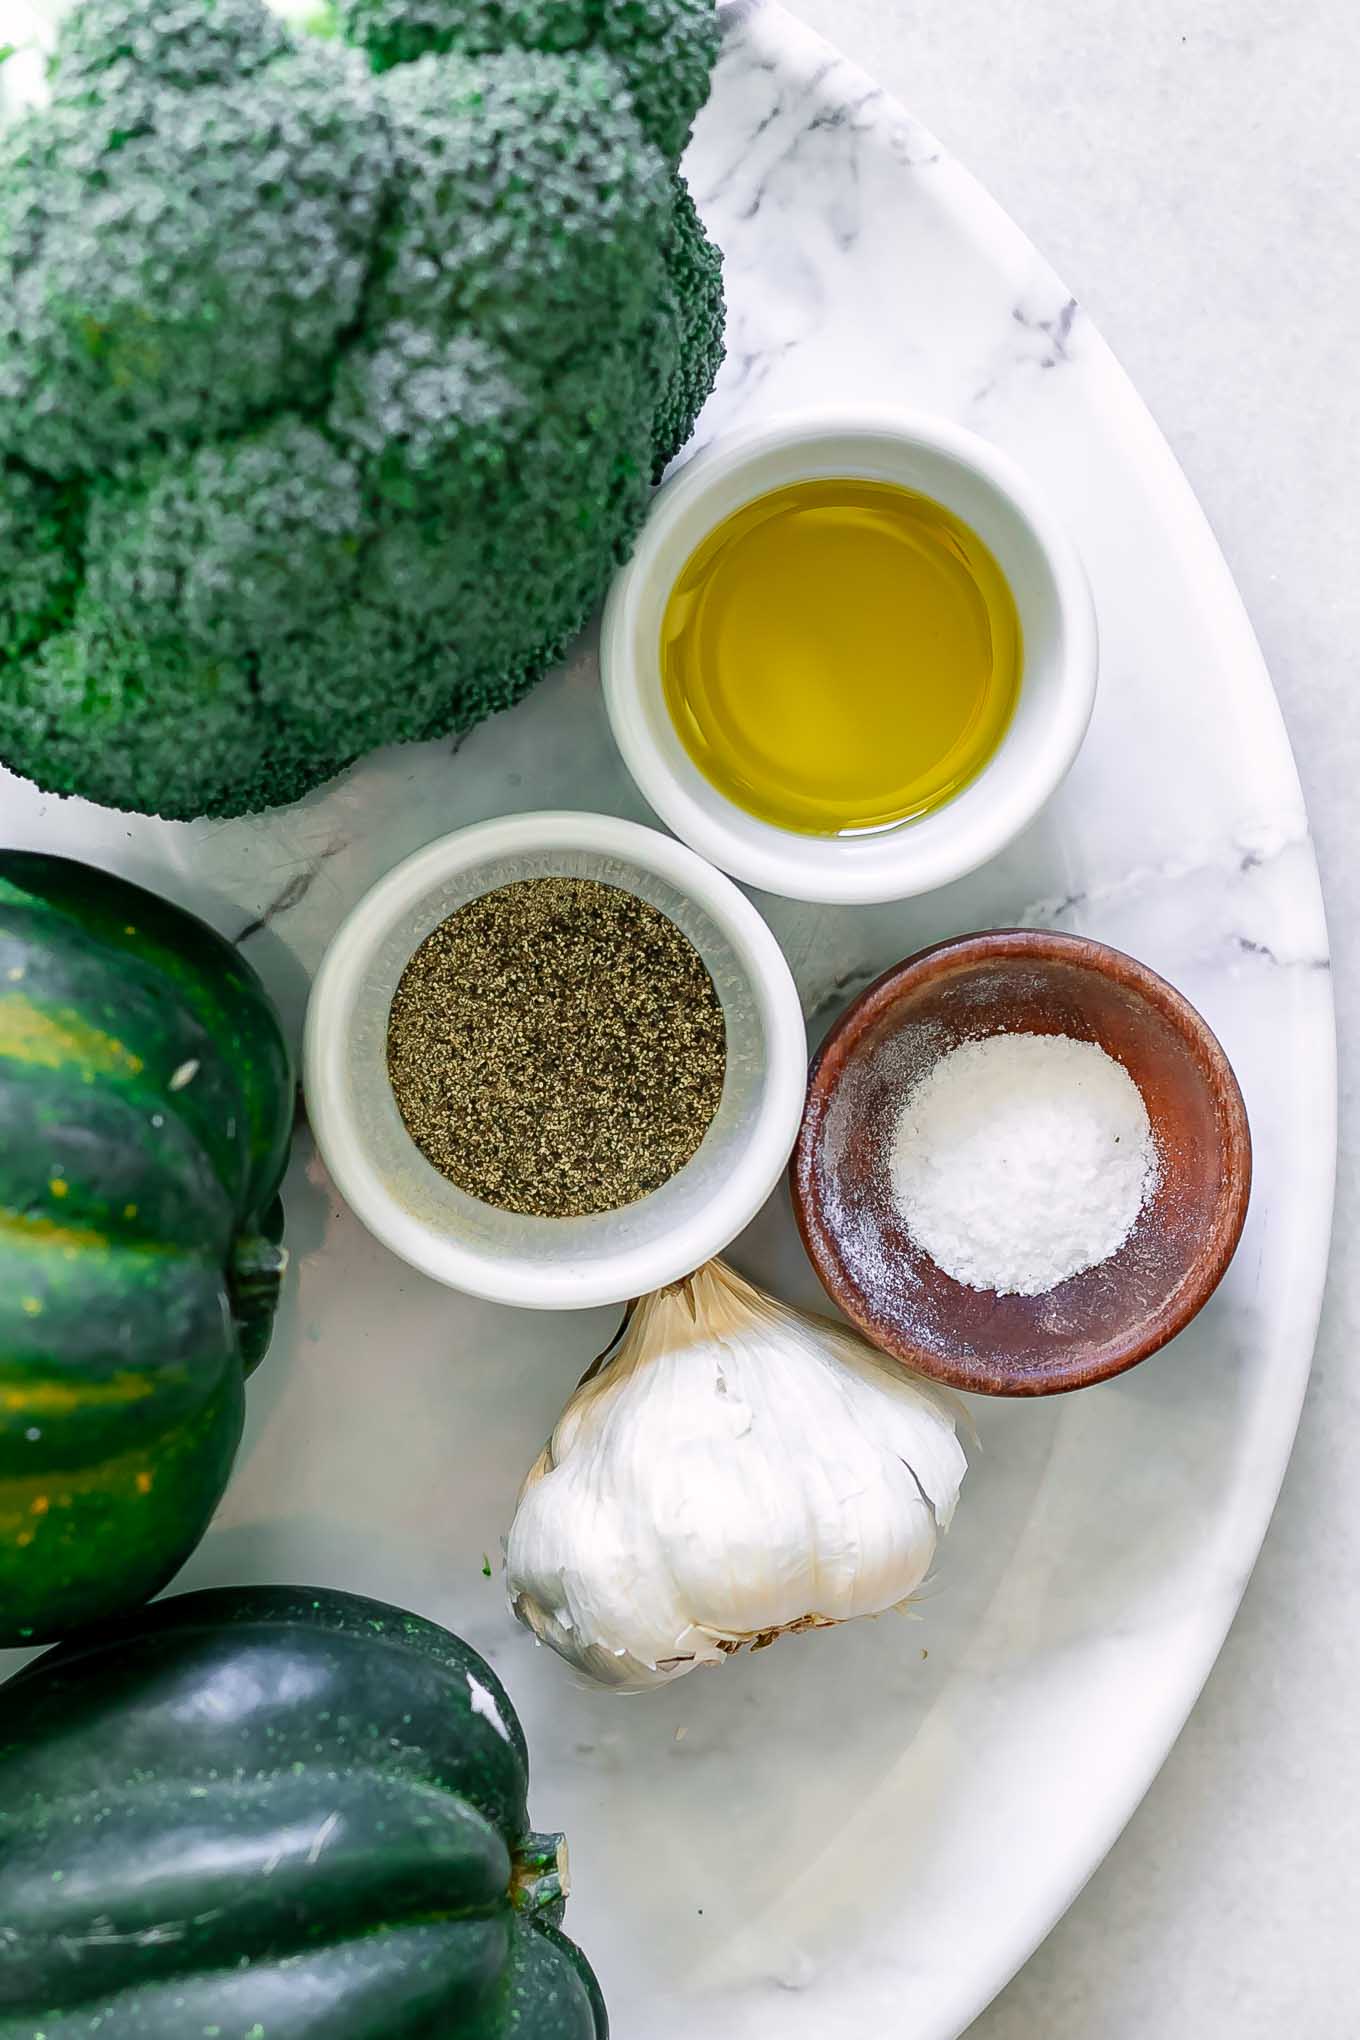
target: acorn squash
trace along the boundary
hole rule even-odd
[[[167,1582],[198,1542],[226,1485],[244,1421],[244,1378],[267,1347],[283,1260],[278,1196],[294,1119],[295,1071],[276,1013],[253,970],[226,941],[194,917],[134,885],[70,860],[0,851],[0,1646],[50,1639],[144,1601]]]
[[[433,1623],[375,1601],[333,1591],[266,1587],[208,1590],[159,1602],[116,1631],[75,1639],[23,1669],[0,1694],[0,2037],[14,2040],[191,2040],[606,2040],[607,2020],[597,1984],[581,1953],[557,1931],[565,1898],[563,1840],[528,1831],[524,1734],[499,1680],[473,1649]]]

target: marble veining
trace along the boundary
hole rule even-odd
[[[345,834],[337,834],[332,841],[306,861],[284,881],[275,894],[245,924],[232,938],[236,946],[241,947],[304,902],[327,859],[339,854],[348,847],[349,839]],[[453,755],[461,746],[463,736],[454,740]]]
[[[182,1584],[290,1578],[346,1585],[413,1605],[455,1626],[494,1661],[517,1700],[535,1756],[535,1817],[570,1830],[575,1878],[569,1922],[599,1967],[621,2040],[862,2040],[865,2033],[943,2040],[959,2032],[1045,1932],[1107,1848],[1164,1756],[1223,1638],[1265,1529],[1298,1414],[1323,1278],[1336,1102],[1326,932],[1299,785],[1262,663],[1220,554],[1163,442],[1071,292],[977,186],[900,107],[773,4],[727,6],[725,52],[687,167],[727,261],[731,351],[697,443],[740,421],[814,403],[889,398],[963,419],[1022,461],[1071,523],[1093,581],[1102,641],[1102,692],[1087,746],[1057,798],[1004,858],[928,899],[849,911],[760,898],[796,973],[814,1037],[873,974],[927,941],[972,927],[1028,923],[1077,929],[1133,950],[1180,985],[1216,1026],[1242,1078],[1254,1132],[1257,1183],[1242,1249],[1214,1303],[1174,1346],[1122,1379],[1059,1402],[973,1405],[979,1439],[956,1524],[914,1615],[809,1636],[636,1702],[584,1691],[513,1625],[482,1554],[499,1552],[520,1478],[616,1314],[544,1318],[453,1296],[399,1265],[343,1211],[302,1129],[286,1193],[294,1266],[273,1351],[251,1385],[248,1439],[221,1513]],[[585,805],[649,819],[609,743],[590,640],[523,705],[457,741],[377,755],[299,807],[240,823],[175,825],[104,813],[0,777],[5,838],[83,853],[194,905],[247,950],[296,1027],[325,942],[364,889],[401,857],[444,831],[506,810]],[[820,1300],[779,1194],[733,1250],[739,1265],[800,1302]]]

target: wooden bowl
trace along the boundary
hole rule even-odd
[[[1222,1278],[1243,1231],[1251,1180],[1251,1141],[1241,1092],[1223,1050],[1203,1019],[1176,990],[1136,960],[1095,941],[1044,931],[1002,930],[959,937],[926,949],[881,976],[841,1015],[812,1065],[807,1109],[790,1168],[795,1212],[807,1252],[832,1298],[870,1341],[925,1375],[969,1392],[1034,1396],[1075,1389],[1120,1373],[1164,1345],[1198,1313]],[[938,1058],[962,1041],[1002,1031],[1065,1035],[1095,1042],[1125,1067],[1143,1094],[1161,1161],[1160,1180],[1123,1247],[1107,1261],[1035,1297],[973,1290],[948,1277],[909,1237],[892,1198],[887,1163],[896,1120],[904,1095]]]

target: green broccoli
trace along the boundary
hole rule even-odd
[[[694,113],[705,102],[716,43],[714,0],[674,0],[660,6],[653,0],[331,0],[343,37],[368,53],[375,69],[383,71],[431,52],[479,56],[519,49],[550,53],[589,50],[609,56],[622,72],[636,115],[647,134],[667,157],[677,162],[687,141]]]
[[[65,624],[79,588],[80,574],[77,553],[82,503],[79,491],[64,488],[16,463],[0,459],[0,662],[16,659]]]
[[[716,52],[710,0],[331,0],[336,39],[297,38],[258,0],[82,0],[66,19],[51,69],[51,102],[0,133],[0,759],[50,790],[174,817],[235,814],[297,798],[376,745],[454,732],[515,701],[575,637],[637,535],[655,477],[687,438],[722,357],[721,267],[676,168]]]

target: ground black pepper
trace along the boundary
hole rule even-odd
[[[502,1209],[544,1216],[582,1216],[628,1205],[669,1180],[694,1155],[720,1102],[726,1063],[725,1024],[712,978],[692,944],[663,913],[624,890],[588,879],[548,878],[515,882],[467,904],[429,934],[406,966],[391,1006],[387,1045],[389,1077],[405,1126],[429,1162],[468,1193]]]

